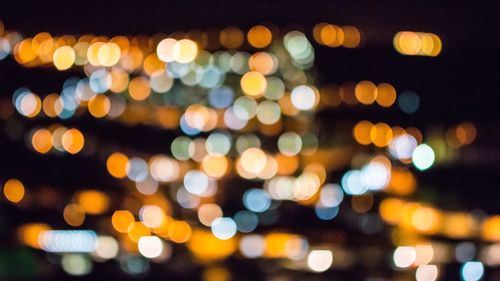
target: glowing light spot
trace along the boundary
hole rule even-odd
[[[265,248],[265,239],[260,235],[246,235],[241,238],[239,244],[239,248],[243,255],[248,258],[256,258],[260,257],[264,254]]]
[[[301,85],[294,88],[291,93],[291,101],[294,107],[300,110],[311,110],[318,102],[319,94],[315,92],[316,91],[312,88],[308,86],[304,85]]]
[[[174,45],[172,49],[172,53],[174,60],[180,63],[188,63],[194,60],[196,57],[198,53],[198,48],[197,44],[193,41],[188,39],[183,39],[174,43]]]
[[[25,188],[22,182],[16,179],[10,179],[4,184],[3,191],[4,195],[6,199],[13,203],[18,203],[24,198],[25,192]]]
[[[139,238],[138,245],[139,252],[145,257],[150,259],[155,258],[160,256],[163,250],[163,244],[161,240],[156,236],[143,236]]]
[[[293,156],[298,154],[302,149],[302,141],[301,137],[297,134],[293,132],[285,132],[279,137],[278,142],[278,148],[281,153],[287,156]]]
[[[131,80],[129,84],[129,94],[132,99],[139,101],[141,101],[149,97],[150,93],[151,93],[151,89],[149,81],[146,77],[139,76]]]
[[[78,226],[82,225],[85,219],[85,211],[80,205],[76,204],[67,204],[63,211],[63,216],[66,222],[67,223],[72,226]]]
[[[121,51],[119,45],[115,43],[111,42],[110,43],[106,43],[101,45],[98,50],[97,54],[97,58],[99,62],[102,66],[109,67],[114,65],[117,64],[120,59],[121,55]]]
[[[265,191],[261,189],[251,189],[247,191],[246,191],[244,195],[243,196],[243,202],[246,208],[251,211],[260,213],[265,211],[270,207],[271,203],[271,199],[266,191]]]
[[[101,259],[105,259],[105,260],[114,258],[118,255],[119,249],[119,245],[115,238],[112,236],[100,236],[96,239],[95,250],[95,255]]]
[[[421,170],[425,170],[429,168],[433,165],[435,159],[435,155],[433,149],[429,146],[426,144],[421,144],[415,148],[412,154],[412,158],[413,164],[417,169]]]
[[[385,107],[389,107],[394,104],[395,100],[396,102],[397,94],[395,88],[391,85],[387,83],[380,83],[377,87],[377,92],[376,101],[380,106]]]
[[[160,60],[164,62],[171,62],[175,60],[174,53],[174,46],[177,41],[177,40],[170,38],[166,38],[161,41],[160,42],[157,47],[157,55]]]
[[[237,226],[233,219],[228,217],[221,217],[223,218],[218,218],[214,219],[211,225],[211,230],[215,237],[222,240],[227,240],[231,238],[236,234],[237,230]]]
[[[32,145],[35,150],[36,151],[42,154],[48,153],[52,148],[52,135],[50,131],[45,129],[37,129],[33,134],[31,139]]]
[[[120,178],[124,178],[127,174],[127,168],[128,158],[126,155],[117,152],[112,154],[107,158],[106,165],[108,171],[113,177]]]
[[[79,254],[66,254],[62,256],[61,263],[63,270],[70,275],[79,276],[87,275],[91,272],[92,268],[92,262],[89,257]]]
[[[211,203],[207,203],[209,204],[204,204],[199,207],[198,212],[198,218],[203,225],[207,226],[211,226],[212,222],[217,218],[221,218],[223,214],[222,210],[219,205]]]
[[[248,43],[249,41],[250,45],[256,48],[264,48],[268,46],[271,42],[272,38],[272,34],[270,30],[266,27],[262,25],[259,25],[252,27],[249,31],[247,35]]]
[[[208,188],[209,184],[209,180],[208,176],[204,173],[200,171],[196,170],[191,170],[185,174],[183,182],[184,182],[184,186],[186,190],[193,194],[198,195],[202,195]]]
[[[318,272],[323,272],[327,270],[331,267],[333,260],[333,255],[331,251],[329,250],[314,250],[309,253],[309,254],[307,258],[307,264],[309,268],[313,271]]]
[[[483,277],[484,271],[484,267],[482,263],[481,262],[473,261],[469,261],[471,262],[466,262],[461,268],[461,276],[464,281],[475,281],[479,280]]]
[[[267,158],[265,152],[258,148],[255,148],[251,147],[253,148],[249,148],[242,153],[240,160],[243,169],[244,169],[248,172],[255,174],[257,174],[262,171],[265,167],[267,162]]]
[[[56,49],[53,55],[53,60],[55,67],[59,70],[66,70],[70,68],[74,64],[75,60],[75,53],[72,47],[68,46],[63,46]]]
[[[263,94],[266,89],[267,85],[267,82],[265,78],[261,73],[255,71],[252,71],[248,72],[244,75],[243,76],[240,81],[240,85],[244,93],[252,97],[257,97]]]
[[[81,151],[84,146],[84,136],[78,129],[74,128],[68,130],[63,134],[62,139],[62,145],[65,150],[69,153],[72,154],[76,154]]]
[[[397,267],[404,268],[410,267],[416,260],[417,256],[416,255],[416,251],[414,247],[406,246],[400,246],[394,251],[393,258],[394,263]]]
[[[109,199],[107,194],[103,192],[96,190],[85,190],[77,193],[76,198],[77,203],[83,208],[86,213],[93,215],[101,214],[107,210],[109,203]]]
[[[135,221],[134,217],[132,213],[126,210],[118,210],[113,213],[111,223],[112,221],[113,228],[117,231],[121,233],[127,233],[131,224]]]
[[[126,173],[128,178],[136,182],[140,182],[145,180],[147,178],[148,174],[148,166],[146,162],[141,158],[137,157],[134,157],[129,159],[126,166]]]
[[[371,104],[376,101],[377,95],[377,88],[373,82],[364,80],[358,83],[355,88],[355,95],[358,101],[363,104],[367,105]]]
[[[416,280],[417,281],[434,281],[437,279],[438,275],[438,269],[436,265],[420,265],[417,269],[415,274]]]

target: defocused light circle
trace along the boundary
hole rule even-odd
[[[412,156],[413,165],[418,169],[421,170],[425,170],[429,168],[433,165],[435,159],[435,155],[433,150],[429,145],[425,144],[421,144],[414,149]]]

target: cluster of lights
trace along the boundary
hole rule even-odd
[[[369,212],[374,206],[374,193],[383,192],[397,196],[412,195],[417,185],[409,164],[422,171],[431,168],[440,157],[432,139],[425,143],[419,128],[391,126],[383,122],[360,121],[353,127],[353,136],[363,149],[372,144],[381,154],[370,156],[357,154],[350,160],[352,168],[341,176],[338,183],[328,182],[329,172],[347,165],[335,163],[335,151],[322,147],[311,123],[317,109],[347,104],[377,105],[387,108],[397,104],[404,113],[411,114],[417,111],[421,101],[416,93],[409,91],[398,93],[390,83],[376,83],[366,80],[316,88],[311,70],[314,64],[315,50],[304,32],[293,30],[279,37],[273,28],[257,24],[246,33],[235,27],[228,27],[217,33],[196,31],[168,36],[107,37],[85,35],[78,38],[70,35],[54,37],[45,31],[27,39],[14,32],[0,34],[0,60],[12,53],[16,62],[27,67],[52,65],[59,71],[81,68],[86,78],[71,77],[64,82],[60,93],[50,93],[43,98],[24,87],[14,93],[12,103],[19,114],[27,118],[43,117],[65,119],[77,118],[86,112],[96,119],[106,118],[130,125],[141,123],[167,129],[177,129],[183,134],[171,140],[169,153],[152,155],[114,150],[104,155],[107,172],[126,187],[126,197],[119,200],[102,191],[91,189],[77,191],[62,209],[62,218],[70,227],[82,227],[90,217],[104,218],[110,228],[102,235],[90,230],[52,230],[49,225],[41,223],[26,224],[17,229],[21,242],[34,248],[62,254],[61,266],[71,275],[86,275],[92,270],[91,256],[96,262],[119,258],[121,268],[134,276],[148,271],[148,260],[161,263],[172,256],[172,243],[184,244],[199,261],[214,261],[226,258],[238,250],[246,258],[277,258],[300,262],[311,272],[323,272],[342,263],[335,255],[343,253],[338,248],[310,246],[306,238],[299,235],[272,231],[264,235],[252,233],[261,225],[273,225],[279,217],[278,210],[283,200],[313,207],[318,219],[328,221],[337,217],[341,205],[350,194],[352,211],[365,215],[358,225],[365,234],[382,231],[381,220],[404,230],[426,235],[442,234],[454,238],[472,238],[481,224],[482,238],[489,241],[500,241],[499,219],[493,216],[481,221],[465,213],[444,212],[428,205],[391,198],[384,199],[379,207],[380,218],[373,218]],[[46,128],[34,128],[29,134],[29,144],[37,153],[62,152],[76,154],[83,150],[86,138],[79,129],[55,124]],[[416,280],[437,280],[440,268],[433,261],[433,246],[421,244],[414,246],[400,246],[394,251],[393,262],[397,268],[416,268]],[[437,56],[441,50],[441,40],[433,33],[400,32],[393,38],[397,52],[408,55]],[[356,27],[319,23],[312,31],[314,40],[323,46],[355,48],[361,44],[361,33]],[[220,190],[227,191],[228,184],[235,176],[253,184],[241,194],[241,210],[228,214],[219,200]],[[457,148],[472,143],[477,135],[473,123],[465,122],[447,130],[445,139],[450,147]],[[3,194],[13,204],[21,204],[26,192],[20,180],[12,179],[4,183]],[[483,263],[465,259],[461,272],[463,280],[479,280],[484,273]],[[204,273],[207,277],[229,274],[223,270],[209,267]],[[486,264],[492,265],[500,261],[494,254],[485,254]],[[182,219],[173,209],[181,207]],[[254,54],[239,50],[248,47]],[[128,253],[125,259],[119,257],[122,252]],[[340,155],[350,157],[344,150]]]
[[[393,40],[394,47],[399,54],[408,55],[430,56],[433,57],[438,56],[441,51],[442,47],[441,39],[437,35],[433,33],[427,33],[407,31],[402,31],[395,34]]]

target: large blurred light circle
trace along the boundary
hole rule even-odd
[[[208,176],[204,173],[200,171],[196,170],[192,170],[192,171],[187,172],[184,177],[184,186],[186,190],[193,194],[198,195],[202,195],[207,189],[209,185],[209,180]]]
[[[214,236],[221,240],[227,240],[231,238],[236,234],[237,230],[237,226],[233,219],[228,217],[223,217],[221,218],[217,218],[212,222],[211,229]]]
[[[409,267],[415,262],[417,257],[415,248],[410,246],[400,246],[394,251],[393,258],[394,263],[397,267],[401,268],[405,268]]]
[[[484,271],[484,267],[482,263],[481,262],[473,261],[469,261],[471,262],[467,262],[462,266],[461,271],[461,276],[464,281],[475,281],[479,280],[483,277]]]
[[[320,193],[320,197],[319,202],[325,207],[334,207],[339,205],[342,201],[344,197],[344,193],[338,184],[327,184],[321,189]]]
[[[300,110],[309,110],[313,108],[315,106],[316,102],[316,96],[314,91],[311,87],[303,85],[301,85],[294,88],[291,93],[291,101],[294,107],[295,107]]]
[[[367,189],[363,184],[362,180],[361,179],[361,172],[358,170],[351,170],[344,174],[341,181],[342,188],[344,189],[345,193],[352,195],[359,195],[364,194],[367,190]]]
[[[155,258],[160,256],[163,250],[163,244],[161,240],[161,239],[156,236],[143,236],[139,238],[138,245],[138,249],[141,254],[142,255],[147,258]]]
[[[271,204],[271,199],[266,191],[261,189],[251,189],[247,191],[246,191],[243,197],[243,202],[246,208],[251,211],[256,212],[263,212],[267,210],[270,206]]]
[[[407,134],[403,134],[403,135],[398,136],[392,140],[389,146],[389,151],[392,156],[396,158],[401,160],[406,159],[410,159],[414,150],[417,146],[417,142],[415,138],[411,135]]]
[[[119,245],[115,238],[112,236],[99,236],[96,240],[95,253],[99,258],[106,259],[111,259],[116,257],[118,253],[119,249]]]
[[[307,260],[307,264],[310,269],[316,272],[323,272],[329,269],[332,264],[333,260],[333,256],[331,251],[329,250],[314,250],[309,253]]]
[[[126,168],[127,177],[132,180],[138,182],[145,180],[148,175],[148,166],[146,162],[142,159],[138,157],[135,157],[130,159],[127,163]]]
[[[417,146],[413,152],[412,157],[413,164],[417,169],[421,170],[425,170],[431,167],[434,162],[435,158],[435,156],[434,152],[430,146],[426,144],[422,144],[418,146]]]

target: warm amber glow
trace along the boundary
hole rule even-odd
[[[53,55],[53,60],[55,67],[59,70],[65,70],[71,68],[75,61],[75,53],[72,47],[68,46],[62,46],[55,50],[54,54]]]
[[[134,217],[132,213],[126,210],[118,210],[113,213],[111,223],[112,221],[112,225],[115,230],[121,233],[128,233],[129,227],[135,221]]]
[[[139,242],[140,237],[146,236],[150,236],[151,234],[150,230],[143,224],[140,222],[132,222],[128,227],[128,236],[132,242],[137,243]]]
[[[186,222],[184,221],[174,221],[169,224],[168,236],[173,242],[178,243],[184,243],[188,241],[191,238],[192,232],[191,226]]]
[[[129,84],[129,93],[130,97],[134,99],[134,100],[141,101],[149,97],[151,90],[149,82],[147,78],[139,76],[131,80]]]
[[[397,94],[396,96],[396,91],[393,86],[387,83],[380,83],[377,87],[377,91],[376,102],[381,106],[385,107],[389,107],[393,105],[396,100]]]
[[[79,192],[76,196],[76,200],[79,205],[83,208],[86,213],[94,215],[100,214],[107,210],[109,202],[109,199],[107,194],[103,192],[95,190],[87,190]]]
[[[24,186],[22,182],[16,179],[10,179],[4,184],[3,191],[4,195],[7,200],[13,203],[18,203],[23,199],[25,194],[25,190]]]
[[[19,238],[22,243],[33,248],[40,249],[39,237],[40,233],[41,233],[45,231],[51,230],[50,226],[44,223],[28,223],[30,224],[21,225],[23,226],[19,227],[18,232]]]
[[[68,130],[63,134],[62,139],[62,144],[64,148],[68,153],[73,154],[80,152],[84,145],[84,136],[78,129],[74,128]]]
[[[355,88],[355,95],[357,99],[360,103],[368,105],[369,104],[371,104],[376,100],[377,96],[377,88],[373,82],[364,80],[358,83]]]
[[[48,152],[52,149],[52,135],[50,131],[45,129],[39,129],[33,133],[31,140],[33,148],[38,152],[42,154],[44,154]]]
[[[128,157],[125,155],[121,153],[113,153],[107,158],[106,165],[108,171],[113,177],[120,178],[124,178],[126,175],[126,169],[128,161]]]
[[[265,78],[261,73],[255,71],[251,71],[243,75],[240,81],[240,85],[244,93],[252,97],[257,97],[262,95],[266,89],[267,85],[267,82]]]
[[[359,121],[355,126],[353,130],[353,134],[356,141],[361,144],[364,145],[369,145],[372,141],[370,134],[371,131],[374,126],[372,122],[366,121]]]
[[[202,261],[213,261],[222,259],[227,257],[235,252],[237,248],[237,242],[235,238],[224,240],[219,239],[214,236],[211,232],[199,229],[194,229],[191,238],[187,244],[188,248],[189,248],[196,258]]]
[[[249,41],[250,45],[256,48],[264,48],[268,46],[271,42],[272,38],[272,34],[270,30],[266,27],[262,25],[259,25],[252,27],[249,31],[247,35],[248,43]]]
[[[384,123],[378,123],[370,129],[370,138],[374,145],[380,147],[384,147],[388,145],[392,139],[393,135],[391,127]]]
[[[202,168],[205,173],[210,176],[215,178],[219,178],[225,175],[228,169],[228,161],[226,157],[222,156],[218,156],[206,155],[203,159],[202,164]]]
[[[76,204],[67,204],[63,211],[63,216],[67,224],[68,224],[72,226],[78,226],[82,225],[85,219],[85,212],[83,208],[80,205]]]
[[[109,111],[111,105],[108,97],[104,95],[95,95],[89,100],[88,105],[88,109],[91,115],[97,118],[101,118],[105,116]]]

